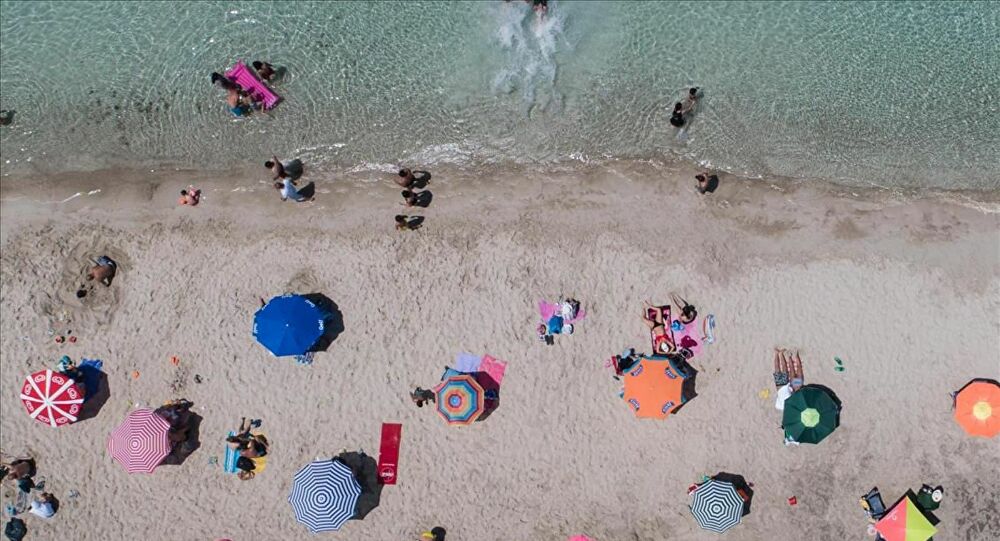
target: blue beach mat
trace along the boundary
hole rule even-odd
[[[231,447],[227,442],[225,445],[225,457],[223,467],[225,473],[232,474],[237,472],[237,468],[236,464],[239,456],[239,452]],[[235,436],[237,432],[231,431],[226,436]]]
[[[101,360],[82,359],[82,361],[79,365],[78,368],[84,377],[85,393],[85,400],[90,399],[99,389],[103,363]]]

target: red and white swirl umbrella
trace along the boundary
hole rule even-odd
[[[31,417],[40,422],[55,427],[68,424],[76,421],[85,397],[73,379],[61,373],[46,369],[34,373],[26,377],[21,390],[20,398]]]
[[[130,473],[151,473],[171,451],[168,433],[170,426],[167,420],[155,413],[153,409],[141,408],[131,411],[122,424],[113,430],[108,440],[108,450],[113,460],[117,461]]]

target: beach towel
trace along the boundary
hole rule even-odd
[[[484,355],[479,370],[487,374],[498,386],[501,385],[504,377],[507,363],[503,361],[500,361],[489,355]]]
[[[378,473],[380,482],[384,485],[395,485],[397,478],[397,470],[400,444],[401,440],[401,424],[395,423],[383,423],[381,429],[381,439],[378,463]]]
[[[482,357],[465,352],[462,352],[457,355],[455,364],[453,368],[459,372],[468,373],[473,373],[479,371]]]
[[[103,364],[101,360],[82,359],[81,364],[77,367],[83,375],[85,390],[85,401],[89,399],[99,390]]]
[[[234,449],[227,443],[225,443],[225,456],[223,464],[224,473],[231,474],[237,473],[237,468],[236,463],[239,456],[238,451]],[[235,436],[237,432],[231,431],[227,433],[227,437]]]
[[[674,325],[673,325],[675,344],[678,349],[685,348],[691,351],[693,355],[699,354],[702,350],[702,339],[699,333],[701,326],[698,321],[697,317],[691,322],[685,325],[678,320],[674,320]]]
[[[543,322],[547,323],[554,315],[562,316],[562,303],[550,303],[544,300],[540,300],[538,304],[541,317]],[[573,324],[583,319],[586,314],[584,308],[581,306],[576,315],[576,317],[563,321],[566,323]]]
[[[237,84],[250,95],[253,100],[263,102],[265,109],[271,109],[282,99],[277,95],[252,72],[242,61],[238,61],[234,66],[225,72],[225,76]]]

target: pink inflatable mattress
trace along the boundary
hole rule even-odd
[[[261,101],[264,105],[264,109],[271,109],[280,102],[281,98],[259,79],[254,72],[245,65],[242,61],[238,61],[234,66],[225,72],[225,76],[236,83],[256,101]]]

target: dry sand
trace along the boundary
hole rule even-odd
[[[408,541],[433,524],[448,527],[450,541],[528,540],[559,541],[580,532],[602,541],[722,539],[698,528],[688,510],[687,486],[720,470],[744,475],[756,487],[751,514],[725,540],[866,540],[866,520],[857,498],[877,484],[888,502],[924,482],[945,485],[939,541],[1000,538],[999,442],[967,437],[951,419],[949,394],[971,378],[1000,376],[1000,228],[995,197],[973,209],[968,196],[914,197],[724,178],[716,195],[697,195],[689,170],[622,164],[539,174],[496,171],[475,180],[436,170],[426,224],[417,233],[393,230],[399,190],[386,174],[363,173],[318,180],[319,199],[309,204],[282,203],[257,171],[212,179],[189,172],[104,172],[41,180],[5,179],[2,188],[2,333],[0,337],[0,445],[6,454],[31,453],[63,509],[50,521],[28,516],[29,539],[276,540],[311,538],[286,503],[293,475],[304,463],[348,449],[377,455],[380,422],[403,423],[399,484],[383,489],[379,508],[324,539]],[[696,359],[698,397],[663,422],[634,419],[603,362],[624,347],[650,348],[639,315],[643,299],[664,303],[675,290],[718,319],[718,342]],[[157,405],[172,397],[187,397],[203,417],[200,448],[183,465],[162,465],[153,475],[127,475],[105,452],[106,436],[134,404]],[[271,357],[250,335],[258,299],[287,292],[324,293],[343,313],[344,330],[311,367]],[[61,354],[103,359],[111,397],[95,417],[59,430],[30,421],[16,396],[20,380],[33,370],[52,366]],[[771,351],[777,345],[801,349],[807,381],[832,387],[844,403],[841,427],[821,445],[785,448],[774,403],[757,395],[771,384]],[[509,363],[500,408],[484,423],[450,428],[429,408],[418,409],[408,400],[409,389],[434,385],[443,368],[460,352],[489,353]],[[273,447],[267,471],[243,483],[208,462],[222,455],[221,437],[244,416],[262,418]],[[538,298],[579,297],[589,313],[574,334],[547,348],[534,337]],[[111,288],[98,288],[81,304],[74,296],[88,256],[117,256],[122,270]],[[177,207],[177,190],[194,179],[206,192],[198,208]],[[60,347],[46,334],[62,314],[80,342]],[[834,372],[833,356],[844,359],[846,372]]]

